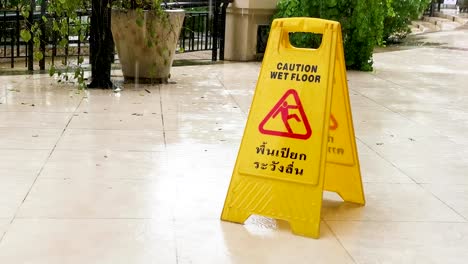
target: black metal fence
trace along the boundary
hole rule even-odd
[[[423,14],[423,15],[433,17],[435,14],[435,12],[440,12],[441,6],[442,5],[444,1],[442,0],[432,0],[428,7],[425,10]]]
[[[168,4],[168,8],[182,8],[186,10],[185,18],[178,45],[179,47],[178,52],[190,52],[207,50],[212,52],[212,60],[224,60],[224,41],[226,9],[230,0],[223,0],[201,1],[193,0],[189,2],[177,2]],[[68,19],[69,33],[66,37],[68,41],[64,47],[58,44],[59,38],[57,33],[52,30],[52,21],[59,18],[53,16],[45,12],[45,6],[42,6],[42,12],[35,12],[33,16],[33,21],[41,21],[44,14],[48,18],[48,22],[44,25],[43,30],[41,49],[44,55],[44,58],[52,62],[58,60],[62,60],[66,63],[68,59],[77,59],[89,55],[89,39],[90,11],[81,11],[77,13],[82,26],[73,31],[74,26]],[[21,14],[20,10],[16,9],[1,9],[5,4],[0,0],[0,59],[0,63],[8,63],[12,69],[19,64],[23,64],[31,70],[33,61],[32,47],[31,43],[24,41],[20,33],[22,28],[26,28],[25,18]],[[39,63],[41,69],[45,68],[44,60]]]

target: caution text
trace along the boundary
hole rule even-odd
[[[322,77],[318,74],[318,65],[314,65],[293,63],[287,63],[279,62],[276,66],[277,71],[270,71],[270,78],[276,80],[287,80],[301,82],[320,83]]]

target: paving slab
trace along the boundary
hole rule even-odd
[[[0,75],[0,156],[0,263],[16,264],[93,263],[421,263],[466,263],[468,243],[468,209],[466,201],[468,190],[468,140],[465,133],[468,122],[468,38],[467,29],[419,35],[416,40],[437,43],[429,47],[387,48],[374,55],[374,72],[347,72],[362,175],[368,204],[362,207],[342,202],[336,194],[326,192],[324,199],[320,239],[316,240],[293,235],[287,222],[255,216],[242,225],[223,222],[219,219],[260,69],[261,63],[229,63],[174,67],[170,85],[141,85],[123,84],[119,71],[112,72],[122,91],[98,90],[77,91],[70,87],[53,83],[47,75],[20,76]]]

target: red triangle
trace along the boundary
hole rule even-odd
[[[306,140],[312,135],[312,131],[310,125],[308,121],[299,97],[297,93],[294,89],[290,89],[285,93],[273,108],[259,125],[259,131],[263,134]],[[279,115],[282,119],[285,127],[288,132],[281,131],[269,130],[265,129],[264,127],[270,119],[274,118]],[[292,119],[303,124],[307,133],[303,134],[294,133],[291,128],[288,121]],[[288,105],[287,99],[291,94],[295,101],[296,105]],[[300,117],[297,114],[289,115],[289,109],[296,109],[299,111]]]
[[[333,115],[332,113],[330,117],[331,124],[329,128],[331,131],[332,129],[332,131],[337,129],[338,127],[338,123],[334,116]]]

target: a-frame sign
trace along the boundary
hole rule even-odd
[[[273,23],[262,67],[241,145],[222,213],[221,220],[242,223],[250,216],[254,214],[288,221],[294,233],[315,238],[319,237],[321,208],[323,190],[335,191],[346,201],[361,204],[365,203],[347,85],[341,29],[339,22],[310,18],[291,18],[287,19],[277,19]],[[322,35],[322,43],[318,49],[306,49],[293,47],[289,40],[289,34],[295,32],[309,32]]]

